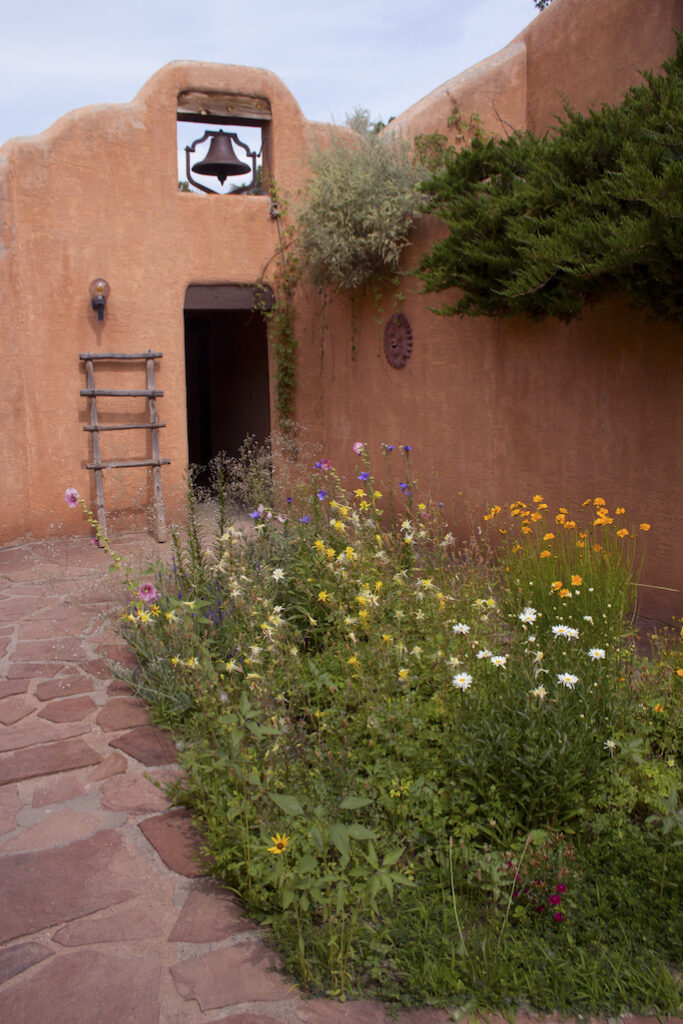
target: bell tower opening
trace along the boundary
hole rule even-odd
[[[187,288],[184,311],[186,378],[189,462],[198,467],[197,484],[209,487],[208,463],[219,453],[236,456],[245,437],[250,434],[262,443],[270,434],[270,395],[268,361],[267,326],[263,310],[272,303],[272,293],[268,290],[236,285],[192,285]]]
[[[238,194],[264,194],[268,188],[270,104],[265,98],[188,90],[179,94],[177,116],[178,187],[181,192],[196,192],[225,195]]]

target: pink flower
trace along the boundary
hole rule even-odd
[[[137,594],[146,604],[157,599],[158,593],[153,583],[142,583],[137,590]]]
[[[565,915],[560,911],[556,911],[553,916],[556,922],[560,923],[566,920]]]
[[[559,883],[556,887],[556,891],[559,893],[566,893],[567,891],[567,887],[563,883]]]
[[[549,902],[554,905],[557,905],[561,903],[561,896],[557,894],[554,894],[549,897]]]
[[[65,500],[69,507],[74,508],[78,507],[79,497],[78,491],[75,488],[71,487],[66,489],[65,494]]]
[[[365,449],[365,444],[362,442],[355,442],[353,445],[353,450],[355,454],[359,455],[363,453]]]

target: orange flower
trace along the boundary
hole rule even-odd
[[[593,499],[593,504],[596,506],[602,506],[606,505],[606,504],[605,500],[601,497],[597,497]]]
[[[576,527],[576,522],[573,520],[568,520],[562,524],[565,529],[575,529]]]
[[[617,531],[617,536],[621,538],[628,536],[629,532],[627,528],[623,528]]]
[[[624,515],[626,510],[622,507],[617,507],[615,510],[615,514],[618,515]]]
[[[551,552],[547,549],[540,551],[540,555],[539,557],[543,559],[544,558],[551,557]]]
[[[533,521],[538,521],[542,519],[543,518],[541,513],[537,511],[531,514],[530,519]]]
[[[565,588],[561,589],[563,590],[560,590],[559,594],[561,598],[566,598],[571,596],[571,591]]]
[[[583,581],[581,576],[577,574],[571,576],[571,584],[574,586],[581,586]]]
[[[551,589],[555,591],[556,591],[560,590],[563,586],[562,581],[553,581],[551,584]]]
[[[544,535],[543,540],[546,541],[554,539],[555,535],[551,532],[549,532]]]
[[[528,525],[524,524],[521,529],[521,532],[528,535],[532,532],[530,527]]]
[[[583,540],[579,540],[577,543],[576,547],[582,549],[585,547],[585,543]]]
[[[649,523],[640,523],[639,526],[640,530],[645,531],[649,531],[651,527]]]
[[[598,552],[602,550],[602,546],[598,544],[594,544],[593,546],[593,550],[596,552]]]
[[[533,497],[533,502],[538,503],[543,502],[543,498],[544,497],[539,494],[538,494]]]

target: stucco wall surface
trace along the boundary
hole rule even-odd
[[[683,441],[683,358],[680,329],[670,324],[649,321],[616,298],[592,307],[568,326],[550,319],[537,324],[525,319],[443,318],[429,311],[450,297],[420,295],[419,283],[409,275],[401,281],[402,302],[389,290],[383,295],[380,325],[374,300],[355,301],[356,336],[351,338],[349,302],[338,297],[327,311],[325,330],[319,330],[320,311],[311,314],[309,347],[301,355],[319,362],[325,452],[353,483],[359,469],[350,448],[355,440],[368,441],[380,465],[380,443],[413,445],[412,470],[420,482],[445,503],[461,537],[470,536],[487,504],[526,500],[540,491],[550,504],[577,507],[584,499],[602,496],[611,506],[626,506],[630,523],[651,522],[652,531],[638,534],[645,561],[640,594],[644,612],[660,617],[683,610],[683,548],[679,537],[683,487],[680,452]],[[637,0],[555,0],[506,49],[443,84],[393,121],[388,130],[409,139],[424,132],[443,131],[455,105],[462,114],[478,113],[487,131],[501,135],[513,128],[544,132],[562,114],[565,100],[579,110],[619,101],[630,86],[641,83],[640,70],[656,70],[675,49],[674,28],[683,28],[683,3],[667,0],[644,6]],[[413,352],[404,369],[392,369],[383,352],[383,325],[397,309],[405,312],[413,330]],[[402,269],[409,272],[445,227],[436,218],[424,216],[416,226]],[[298,417],[306,422],[308,396],[301,396]],[[395,463],[394,490],[406,468]]]
[[[283,193],[295,196],[307,173],[306,152],[313,145],[325,145],[332,127],[305,121],[294,98],[275,75],[259,69],[178,61],[159,70],[130,104],[88,107],[68,114],[40,136],[13,140],[0,149],[0,355],[2,359],[0,477],[3,489],[0,541],[87,529],[63,503],[64,489],[72,485],[94,503],[93,474],[84,467],[90,458],[81,352],[162,351],[157,382],[166,394],[159,401],[162,455],[173,461],[161,471],[169,514],[180,508],[187,451],[183,301],[188,284],[273,282],[278,235],[268,196],[210,196],[177,192],[176,113],[178,93],[190,89],[264,97],[271,105],[270,154],[272,174]],[[466,536],[485,505],[543,492],[549,502],[573,504],[595,495],[626,506],[634,521],[650,521],[643,583],[683,590],[683,551],[678,541],[678,511],[683,503],[679,453],[683,439],[680,332],[670,325],[649,322],[614,300],[594,307],[573,323],[442,319],[429,311],[436,298],[420,294],[416,279],[407,276],[402,304],[389,290],[383,297],[381,325],[374,300],[356,296],[353,328],[348,300],[326,298],[304,285],[298,301],[297,420],[354,481],[353,441],[411,443],[415,474],[454,510],[458,531]],[[683,29],[683,0],[556,0],[505,48],[440,86],[399,116],[388,129],[408,137],[444,129],[455,104],[464,115],[477,112],[487,131],[547,130],[568,102],[579,109],[619,100],[645,69],[657,69],[674,48],[673,28]],[[104,474],[108,508],[127,514],[152,502],[148,471],[126,470]],[[413,327],[414,351],[406,367],[397,371],[387,364],[382,348],[383,323],[400,307]],[[402,269],[410,271],[444,226],[430,216],[418,222]],[[149,455],[144,431],[105,440],[104,457]],[[89,307],[88,282],[101,275],[112,285],[103,324]],[[127,404],[98,403],[105,423],[143,417],[143,401],[132,398]],[[95,379],[106,386],[141,386],[142,371],[118,366]],[[651,613],[680,609],[680,592],[642,591]],[[226,381],[226,402],[240,382]]]
[[[271,172],[285,192],[299,186],[306,147],[323,132],[322,126],[306,123],[292,95],[275,75],[258,69],[177,61],[159,70],[130,104],[87,107],[68,114],[39,136],[10,140],[0,151],[0,343],[4,378],[0,396],[0,414],[5,442],[0,451],[0,478],[4,483],[0,543],[28,534],[39,537],[61,529],[77,530],[77,517],[64,506],[64,488],[74,486],[91,501],[94,495],[93,474],[84,468],[90,456],[88,435],[81,429],[89,420],[87,401],[78,392],[86,384],[78,353],[161,351],[156,384],[166,392],[159,402],[162,456],[172,460],[162,471],[166,501],[171,511],[180,499],[187,456],[183,314],[184,295],[188,284],[271,282],[277,234],[268,196],[213,196],[179,192],[176,159],[176,114],[178,93],[190,89],[266,97],[272,109],[270,136]],[[105,495],[109,510],[126,510],[148,504],[152,494],[149,470],[105,471]],[[147,431],[102,434],[104,457],[145,458],[150,451]],[[142,421],[145,417],[144,399],[98,399],[100,422]],[[94,367],[98,387],[144,387],[144,365]],[[112,287],[103,323],[90,308],[88,282],[102,275]]]

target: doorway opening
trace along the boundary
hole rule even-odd
[[[263,312],[264,302],[263,291],[248,286],[190,286],[187,290],[184,313],[188,438],[189,462],[197,467],[196,485],[210,488],[209,462],[221,453],[233,458],[238,456],[243,440],[249,435],[262,444],[270,434],[270,398],[268,360],[267,325]],[[272,303],[272,295],[267,293],[265,305]]]

